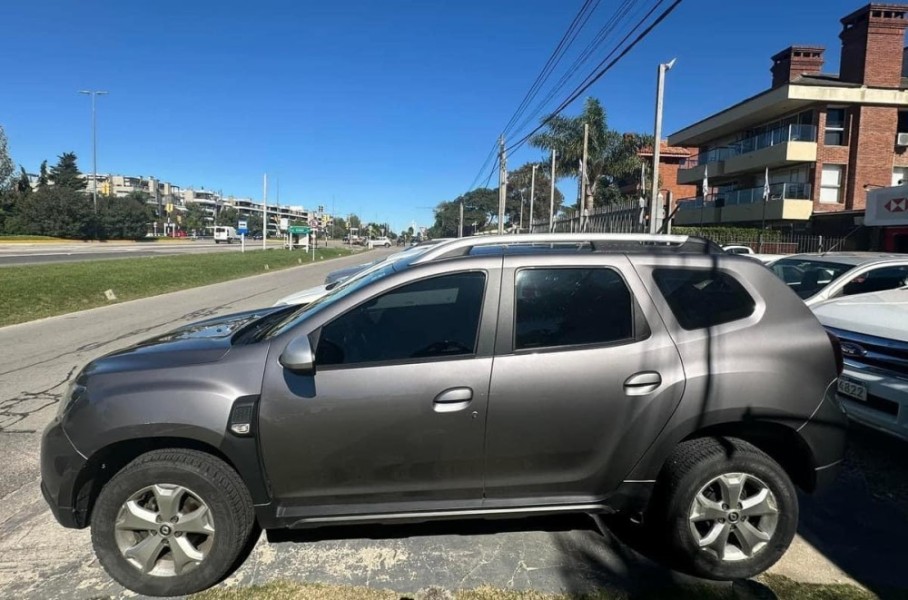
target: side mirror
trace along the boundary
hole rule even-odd
[[[307,335],[301,335],[290,342],[283,351],[279,359],[280,364],[285,368],[297,374],[306,375],[315,373],[315,359],[309,339]]]

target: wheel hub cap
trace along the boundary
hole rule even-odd
[[[167,577],[181,575],[194,569],[206,558],[212,547],[215,533],[213,516],[208,506],[197,493],[185,487],[173,484],[155,484],[141,489],[130,496],[121,506],[114,528],[115,541],[124,559],[141,572],[149,575]]]
[[[737,561],[751,558],[764,549],[772,538],[777,528],[780,511],[774,494],[764,482],[755,476],[743,473],[726,473],[711,480],[696,494],[690,508],[688,518],[691,535],[701,550],[713,553],[722,561]]]

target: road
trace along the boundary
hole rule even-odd
[[[131,596],[105,574],[92,554],[88,530],[66,530],[57,525],[40,495],[38,460],[40,431],[52,417],[60,395],[73,371],[95,357],[199,318],[271,304],[285,294],[319,283],[330,270],[364,261],[359,255],[249,278],[241,285],[228,282],[0,329],[0,458],[0,597],[84,600],[91,598]],[[658,566],[628,544],[635,539],[610,522],[596,524],[586,516],[561,519],[324,530],[260,539],[243,566],[226,582],[230,585],[260,584],[281,579],[377,586],[408,594],[433,585],[452,589],[485,585],[556,592],[582,592],[602,587],[631,590],[687,578]],[[876,507],[873,490],[854,473],[828,501],[804,500],[801,535],[774,571],[800,580],[821,582],[858,581],[869,586],[882,582],[908,585],[904,569],[897,566],[904,555],[900,540],[908,536],[906,520],[885,506]],[[863,539],[864,532],[891,531],[889,541]],[[389,253],[394,249],[368,252],[369,258]]]
[[[102,260],[195,253],[241,251],[241,244],[217,244],[210,240],[198,240],[182,242],[109,242],[105,243],[91,242],[45,243],[28,244],[24,243],[6,244],[0,243],[0,267],[7,266]],[[246,245],[247,250],[261,249],[261,241],[249,241]],[[279,245],[277,241],[270,241],[268,245]]]

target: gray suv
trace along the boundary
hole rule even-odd
[[[93,361],[77,375],[42,438],[42,490],[58,521],[66,527],[91,527],[93,545],[103,567],[125,587],[149,595],[182,595],[209,587],[228,574],[257,525],[265,529],[567,513],[622,513],[639,518],[670,552],[672,566],[713,580],[751,577],[772,565],[788,548],[799,520],[795,486],[810,492],[831,481],[843,456],[845,421],[835,394],[842,363],[838,348],[801,300],[759,262],[727,255],[708,241],[678,236],[554,235],[464,238],[441,243],[426,252],[361,273],[306,307],[278,307],[202,321]]]

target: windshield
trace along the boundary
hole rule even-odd
[[[381,279],[393,272],[393,261],[384,261],[338,284],[325,295],[291,313],[266,330],[256,340],[268,339],[278,335],[294,327],[306,319],[343,298],[370,284],[374,281]]]
[[[852,269],[854,265],[806,259],[789,258],[779,260],[772,264],[771,270],[791,288],[802,299],[808,298],[818,293],[833,281],[839,278],[846,272]]]

